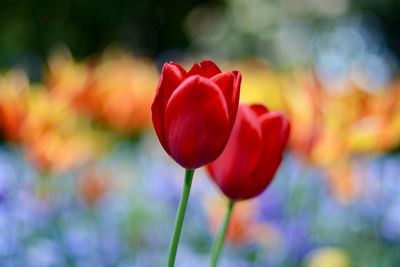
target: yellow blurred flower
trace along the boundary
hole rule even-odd
[[[263,103],[273,110],[280,110],[283,108],[284,100],[283,90],[282,89],[286,81],[283,79],[283,75],[271,69],[263,62],[257,59],[251,59],[244,61],[237,61],[225,63],[227,69],[239,69],[242,75],[241,94],[241,101],[249,104],[258,103]]]
[[[351,261],[349,256],[347,252],[341,248],[329,247],[319,248],[311,252],[307,257],[305,266],[310,267],[350,267]]]

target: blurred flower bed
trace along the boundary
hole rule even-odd
[[[151,127],[150,107],[159,74],[154,62],[119,51],[109,50],[99,57],[76,62],[66,50],[49,57],[42,84],[32,84],[21,70],[11,70],[0,75],[0,127],[3,140],[0,150],[0,237],[0,266],[162,266],[165,260],[168,241],[179,196],[182,173],[161,151]],[[325,83],[314,69],[303,68],[289,71],[276,71],[259,59],[224,62],[226,69],[239,69],[243,76],[241,101],[267,104],[271,109],[284,111],[291,118],[292,130],[289,151],[273,185],[256,201],[240,203],[234,214],[228,237],[229,244],[220,266],[307,266],[311,267],[394,266],[399,265],[400,229],[399,190],[396,183],[400,165],[397,150],[400,143],[400,81],[394,81],[376,91],[350,80],[339,85]],[[207,266],[211,237],[222,219],[225,203],[203,174],[194,180],[193,195],[184,230],[183,246],[179,252],[177,266]]]

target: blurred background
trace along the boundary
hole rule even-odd
[[[19,0],[0,0],[0,266],[12,267],[92,266],[153,267],[166,265],[167,250],[182,186],[183,170],[167,156],[155,137],[150,118],[150,107],[163,63],[173,60],[187,66],[202,58],[212,59],[224,70],[239,69],[243,76],[241,100],[248,103],[265,103],[270,109],[284,111],[291,119],[292,133],[285,159],[272,185],[259,198],[236,205],[221,263],[221,267],[286,267],[293,266],[316,267],[400,267],[400,188],[398,184],[400,168],[400,89],[399,70],[400,48],[400,2],[396,0],[293,0],[160,1]],[[209,181],[205,172],[200,169],[196,174],[176,266],[204,267],[208,265],[211,242],[224,213],[226,201]]]

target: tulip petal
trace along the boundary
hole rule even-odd
[[[284,116],[283,115],[282,130],[281,142],[281,146],[280,151],[281,149],[282,153],[285,147],[288,142],[288,141],[290,134],[291,129],[289,120]]]
[[[284,134],[282,130],[285,118],[279,113],[275,112],[271,112],[260,117],[261,124],[263,137],[263,154],[266,157],[263,157],[268,163],[269,168],[271,169],[269,173],[273,174],[276,170],[272,171],[272,169],[276,169],[279,160],[277,159],[281,157],[282,151],[286,144],[284,141]]]
[[[210,80],[197,75],[186,79],[173,93],[165,109],[164,126],[166,139],[169,147],[171,156],[182,166],[186,168],[197,168],[213,161],[220,155],[228,140],[230,132],[229,117],[227,106],[222,93],[218,86]]]
[[[288,119],[282,113],[278,112],[271,112],[267,114],[260,117],[261,124],[263,129],[263,134],[271,134],[271,131],[275,133],[277,137],[273,137],[277,145],[275,148],[277,152],[282,153],[287,143],[289,137],[290,131],[290,125]]]
[[[204,60],[199,63],[194,64],[188,73],[188,76],[197,75],[204,76],[202,77],[210,78],[220,73],[221,73],[221,71],[216,64],[209,60]]]
[[[164,64],[160,80],[157,89],[154,101],[151,108],[152,110],[152,118],[154,127],[159,140],[161,144],[169,155],[169,151],[164,135],[164,115],[165,107],[169,99],[174,91],[183,81],[187,75],[186,71],[180,66],[174,63],[168,63]]]
[[[241,198],[242,194],[248,189],[242,186],[253,171],[259,161],[261,150],[262,134],[260,124],[256,115],[248,106],[241,104],[239,107],[237,117],[229,141],[220,157],[214,162],[209,165],[208,169],[215,182],[218,184],[221,189],[229,198],[234,199]]]
[[[259,116],[263,115],[264,114],[269,112],[269,110],[264,105],[258,104],[253,104],[255,105],[251,105],[251,109]]]
[[[211,80],[215,82],[219,87],[224,95],[228,108],[230,116],[232,114],[234,105],[233,98],[234,90],[233,86],[234,82],[234,78],[235,78],[232,72],[224,72],[219,74],[218,74],[211,78]]]
[[[237,111],[238,109],[240,94],[240,90],[242,78],[241,73],[238,71],[232,71],[233,74],[235,78],[234,80],[232,97],[233,107],[233,112],[231,118],[232,122],[231,122],[233,126],[233,124],[235,120]]]
[[[253,174],[251,178],[247,182],[253,186],[254,190],[248,197],[253,197],[263,192],[272,180],[282,160],[282,153],[287,141],[288,134],[286,126],[288,122],[285,116],[277,112],[271,112],[261,116],[259,119],[261,124],[262,132],[262,154]],[[284,129],[287,132],[283,132]]]
[[[285,146],[287,142],[289,135],[290,128],[289,123],[286,117],[282,113],[278,112],[270,112],[270,113],[263,115],[259,118],[261,123],[263,134],[263,138],[265,138],[265,142],[270,143],[270,148],[277,149],[273,152],[279,152],[281,153]],[[275,144],[273,147],[271,143]]]
[[[241,77],[240,72],[234,71],[232,72],[225,72],[218,74],[211,78],[212,82],[213,81],[219,86],[225,97],[229,112],[231,120],[232,127],[235,119],[239,102],[240,92],[240,87]]]

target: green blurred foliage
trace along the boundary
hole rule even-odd
[[[23,59],[31,57],[45,58],[53,47],[59,45],[67,45],[76,57],[81,58],[100,51],[111,44],[117,43],[146,55],[153,56],[167,49],[182,49],[187,45],[188,40],[182,27],[182,22],[189,11],[195,6],[206,1],[196,0],[181,1],[177,0],[163,1],[146,1],[124,0],[115,1],[69,0],[61,0],[57,1],[45,0],[1,0],[0,17],[0,66],[9,65],[19,62]]]
[[[108,46],[115,44],[132,50],[136,53],[153,57],[161,55],[167,51],[183,51],[191,45],[185,29],[185,23],[191,11],[200,6],[206,6],[213,10],[220,10],[224,11],[231,1],[225,0],[189,0],[185,1],[173,0],[168,1],[156,0],[120,0],[116,1],[70,0],[53,1],[49,0],[0,0],[0,69],[6,69],[15,65],[24,67],[33,78],[39,79],[42,66],[51,50],[60,45],[65,45],[70,48],[74,57],[83,58],[100,52]],[[400,53],[400,35],[398,10],[400,6],[400,0],[350,0],[350,13],[355,14],[362,12],[371,14],[376,17],[390,48],[398,57]],[[243,37],[241,49],[247,49],[250,54],[253,45],[252,38]],[[320,25],[321,21],[311,19],[316,14],[310,13],[310,19],[310,23]],[[301,5],[302,0],[298,1],[295,6]],[[273,3],[277,0],[264,0]]]

